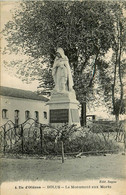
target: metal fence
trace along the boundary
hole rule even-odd
[[[30,147],[30,143],[32,142],[31,151],[29,152],[34,153],[34,152],[41,153],[43,152],[43,129],[48,126],[37,122],[33,119],[28,119],[23,123],[19,125],[14,126],[16,125],[11,121],[9,121],[4,125],[0,127],[0,137],[1,147],[1,151],[5,153],[10,152],[18,152],[24,154],[22,153],[27,153],[28,147]]]
[[[119,125],[118,127],[113,125],[107,125],[100,123],[93,123],[88,127],[83,128],[81,127],[78,128],[74,126],[68,127],[69,126],[65,125],[62,127],[56,129],[56,128],[37,122],[33,119],[32,118],[25,121],[25,122],[21,124],[16,126],[12,121],[8,121],[7,123],[0,127],[0,142],[1,146],[0,149],[2,153],[10,153],[33,154],[50,154],[54,153],[56,154],[61,150],[60,145],[58,140],[63,140],[65,145],[66,154],[70,154],[72,152],[77,152],[92,153],[92,152],[97,150],[96,144],[92,145],[92,149],[90,152],[90,147],[88,147],[88,143],[89,144],[91,145],[90,140],[95,140],[91,142],[95,143],[98,139],[98,142],[104,145],[105,147],[104,152],[107,147],[106,146],[110,141],[116,141],[116,142],[124,144],[124,149],[125,147],[125,139],[126,141],[125,130],[123,126],[124,125]],[[79,137],[78,142],[77,144],[75,137]],[[82,147],[83,143],[85,144],[84,147]],[[80,142],[84,142],[80,145]],[[73,141],[69,140],[73,139]]]

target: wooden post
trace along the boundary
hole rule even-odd
[[[64,163],[64,146],[63,141],[61,141],[62,153],[62,163]]]

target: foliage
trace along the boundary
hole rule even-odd
[[[51,74],[51,70],[57,47],[61,47],[65,50],[65,54],[68,56],[72,71],[73,71],[74,83],[74,89],[76,90],[77,98],[81,103],[91,101],[93,94],[93,81],[97,79],[100,86],[98,90],[103,91],[106,102],[110,101],[112,94],[111,86],[113,83],[113,78],[106,73],[111,71],[110,70],[114,63],[106,63],[105,59],[105,55],[111,47],[115,52],[118,41],[117,42],[118,35],[116,26],[117,18],[121,14],[122,27],[123,27],[124,21],[122,10],[124,9],[125,3],[114,2],[88,1],[57,1],[53,2],[49,1],[28,1],[20,3],[20,7],[14,12],[13,19],[6,24],[3,33],[7,40],[8,44],[5,50],[6,52],[15,53],[21,52],[33,59],[34,63],[29,63],[29,67],[25,69],[25,74],[23,68],[28,66],[23,62],[12,64],[15,66],[19,65],[17,74],[21,76],[24,79],[32,78],[37,78],[40,83],[39,88],[43,90],[43,94],[50,94],[50,90],[55,86]],[[125,46],[125,28],[123,28],[124,33],[120,40]],[[121,68],[123,67],[120,63],[120,79],[123,71]],[[96,70],[99,73],[96,79]],[[115,108],[117,104],[114,105],[113,108]],[[122,97],[121,99],[121,106],[122,104]],[[12,66],[11,62],[10,66]],[[114,74],[113,70],[112,74]]]
[[[82,54],[82,58],[88,58],[92,55],[97,53],[99,49],[104,53],[110,48],[113,37],[113,33],[112,28],[114,28],[112,18],[109,7],[106,3],[100,2],[54,2],[49,1],[41,2],[37,2],[24,2],[20,4],[21,8],[16,11],[14,16],[14,20],[7,23],[5,29],[4,33],[8,42],[8,49],[14,52],[16,47],[17,51],[20,47],[27,54],[35,58],[38,58],[44,56],[48,58],[50,54],[51,59],[49,60],[54,60],[55,49],[61,45],[66,51],[70,62],[74,62],[76,57],[76,52]],[[75,58],[72,57],[75,55]]]
[[[124,99],[125,99],[124,94],[124,83],[125,85],[124,77],[125,79],[126,61],[125,57],[126,47],[125,42],[126,36],[125,7],[126,6],[125,2],[123,2],[121,3],[113,4],[112,6],[114,21],[115,30],[114,41],[112,45],[112,54],[111,61],[108,62],[108,66],[106,63],[106,67],[104,70],[104,66],[101,66],[100,71],[100,77],[102,88],[104,88],[104,94],[105,100],[111,109],[112,112],[115,116],[118,123],[119,118],[119,114],[124,114],[125,112]],[[109,74],[107,74],[107,71],[109,71]],[[104,75],[105,73],[105,77]],[[112,105],[111,103],[112,101]]]
[[[19,9],[16,10],[13,17],[13,21],[7,23],[4,30],[4,34],[8,42],[7,46],[6,51],[9,50],[11,52],[17,52],[21,50],[26,54],[33,57],[35,59],[42,58],[46,59],[50,63],[47,63],[47,67],[51,67],[45,71],[39,69],[39,64],[36,64],[35,67],[38,74],[42,73],[42,80],[40,86],[48,89],[49,87],[52,88],[52,80],[48,84],[44,77],[50,78],[50,73],[53,62],[55,55],[56,48],[60,46],[63,48],[70,61],[71,67],[74,72],[79,72],[81,75],[87,64],[89,66],[89,60],[93,55],[96,61],[99,55],[102,55],[106,53],[111,46],[113,41],[114,33],[113,17],[110,11],[109,3],[99,2],[89,2],[85,1],[81,2],[55,2],[47,1],[43,2],[21,2]],[[90,85],[89,84],[90,79],[86,82],[86,86]],[[84,90],[86,88],[83,86]]]
[[[119,149],[119,148],[116,142],[113,142],[110,140],[106,143],[103,137],[99,138],[97,134],[91,133],[93,134],[89,133],[91,134],[86,134],[86,136],[82,138],[77,138],[73,140],[68,144],[71,146],[71,150],[69,148],[69,151],[68,150],[67,145],[66,147],[66,151],[68,152],[74,151],[72,152],[79,152],[77,151],[84,152],[91,152],[97,154],[98,151],[112,150],[114,151]]]
[[[96,154],[100,151],[110,150],[115,151],[120,150],[119,146],[118,145],[114,140],[110,139],[106,140],[102,133],[95,133],[86,129],[78,129],[72,126],[69,130],[68,130],[67,126],[63,126],[65,127],[59,128],[59,131],[55,129],[51,128],[46,128],[44,131],[44,141],[43,154],[47,154],[45,155],[52,154],[61,154],[61,141],[63,141],[64,145],[64,149],[65,153],[88,152],[92,152],[89,154]],[[36,140],[33,138],[29,137],[28,139],[24,140],[24,154],[41,154],[40,140]],[[14,148],[7,149],[7,152],[16,153],[21,153],[21,143],[19,142],[12,147]]]

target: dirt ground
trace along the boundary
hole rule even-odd
[[[28,158],[18,159],[2,158],[1,161],[1,182],[10,181],[29,180],[36,181],[43,180],[48,181],[46,180],[59,181],[65,180],[74,181],[79,181],[89,179],[109,178],[120,179],[124,179],[126,176],[126,165],[125,167],[126,160],[126,156],[121,154],[111,154],[113,155],[101,156],[91,156],[79,158],[71,159],[66,159],[64,163],[62,165],[61,160],[56,160],[34,159]]]

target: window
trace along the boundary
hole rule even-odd
[[[43,114],[44,112],[44,118],[47,119],[47,112],[44,111]]]
[[[2,112],[2,117],[3,119],[7,119],[7,114],[8,110],[7,109],[3,109]]]
[[[26,110],[25,113],[25,118],[26,120],[30,118],[30,111]]]
[[[15,125],[18,125],[19,123],[19,110],[15,110],[14,117],[15,121]]]
[[[35,111],[35,121],[38,122],[39,120],[39,112],[37,111]]]

